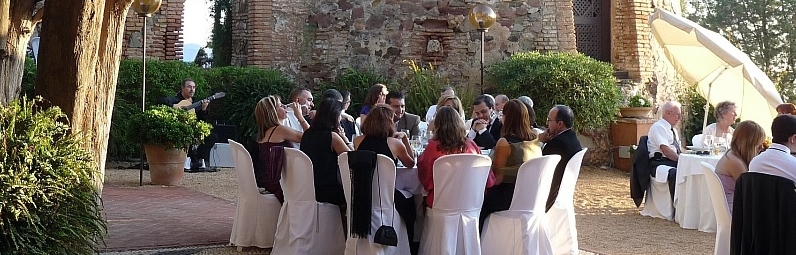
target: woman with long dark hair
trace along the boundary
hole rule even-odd
[[[339,205],[344,205],[345,201],[342,183],[338,180],[339,170],[337,159],[338,155],[351,150],[348,145],[349,141],[345,136],[340,126],[341,114],[343,107],[342,102],[331,98],[325,98],[321,102],[312,121],[311,127],[304,132],[301,141],[300,150],[304,152],[311,160],[313,164],[314,181],[316,198],[317,202],[324,202]]]

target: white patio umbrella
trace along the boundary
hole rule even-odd
[[[770,78],[756,66],[746,54],[738,49],[724,37],[676,14],[657,8],[650,18],[650,24],[653,35],[657,41],[663,48],[666,56],[681,76],[690,84],[695,84],[700,95],[706,98],[708,103],[714,106],[723,101],[733,101],[737,106],[740,120],[752,120],[761,125],[769,136],[772,119],[777,115],[775,107],[783,102]],[[703,124],[703,129],[707,124],[707,105],[705,105],[706,115]]]

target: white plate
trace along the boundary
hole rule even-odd
[[[691,150],[698,151],[706,151],[710,149],[706,147],[691,146],[687,146],[685,147]]]

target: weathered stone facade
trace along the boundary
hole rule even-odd
[[[490,4],[498,14],[498,22],[486,32],[484,65],[507,59],[513,53],[533,50],[548,51],[574,51],[576,46],[570,0],[480,1],[432,1],[394,0],[361,1],[353,0],[327,1],[263,0],[233,0],[233,65],[272,67],[294,77],[298,84],[311,86],[332,78],[344,68],[370,69],[399,78],[409,67],[402,61],[411,60],[432,63],[456,85],[476,85],[479,81],[480,55],[480,33],[467,22],[467,13],[476,3]]]
[[[182,51],[183,43],[182,39],[183,29],[183,20],[184,4],[185,0],[164,0],[159,11],[147,19],[147,59],[172,60],[182,60]],[[130,58],[141,59],[143,51],[143,39],[142,35],[143,31],[143,19],[131,8],[127,14],[126,26],[123,39],[122,58]]]

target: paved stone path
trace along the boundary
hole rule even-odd
[[[124,187],[105,185],[103,191],[104,213],[108,223],[108,233],[106,234],[104,251],[122,251],[177,247],[183,247],[226,244],[228,243],[236,207],[234,203],[183,187],[148,186],[136,187]]]

